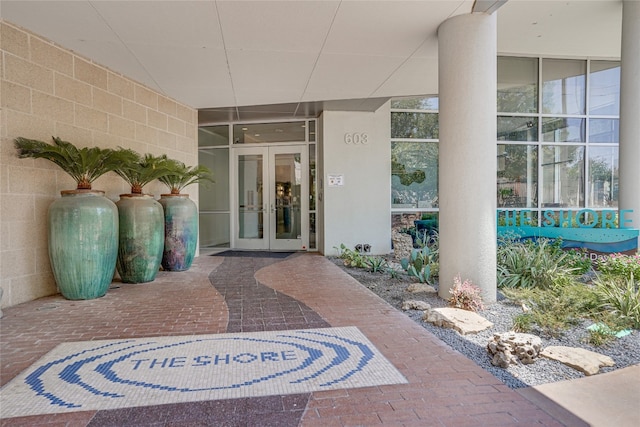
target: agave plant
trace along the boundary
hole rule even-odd
[[[120,176],[131,186],[131,194],[142,194],[142,190],[145,185],[155,180],[163,177],[170,172],[166,156],[154,156],[148,153],[142,156],[133,150],[121,148],[117,151],[121,156],[127,160],[119,164],[114,170]]]
[[[19,137],[13,142],[20,158],[43,158],[49,160],[59,166],[77,182],[77,189],[91,189],[93,181],[108,172],[114,170],[120,165],[126,162],[128,154],[123,152],[110,149],[103,149],[98,147],[84,148],[78,148],[71,143],[53,136],[54,145],[41,141]]]
[[[165,184],[170,190],[171,194],[180,194],[181,190],[189,185],[203,181],[213,182],[212,173],[206,166],[200,165],[189,167],[182,162],[172,159],[167,159],[167,168],[171,171],[167,174],[159,178],[159,181]]]

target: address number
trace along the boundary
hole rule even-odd
[[[345,133],[344,136],[344,141],[346,144],[361,145],[365,145],[369,143],[368,138],[368,134],[366,133]]]

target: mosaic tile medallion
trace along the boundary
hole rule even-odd
[[[74,411],[99,410],[172,403],[312,392],[316,391],[404,383],[408,382],[381,354],[356,327],[283,331],[163,337],[65,343],[58,346],[0,390],[1,418]]]

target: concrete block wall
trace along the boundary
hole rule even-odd
[[[47,208],[60,194],[60,190],[75,189],[75,182],[57,166],[46,160],[18,159],[12,141],[19,136],[51,142],[54,135],[80,146],[120,147],[131,148],[141,153],[164,154],[190,165],[197,165],[197,111],[34,34],[5,21],[0,21],[0,99],[1,103],[0,120],[0,286],[3,290],[1,308],[57,293],[49,262],[47,246]],[[93,188],[106,191],[106,196],[115,202],[121,194],[130,192],[128,185],[113,172],[94,181]],[[145,187],[144,191],[157,197],[168,192],[166,187],[156,182]],[[197,202],[197,186],[185,190]]]

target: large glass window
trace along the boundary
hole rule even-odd
[[[510,57],[499,57],[497,75],[497,203],[499,211],[518,209],[531,209],[531,220],[538,225],[542,218],[541,212],[548,209],[616,208],[618,201],[618,156],[619,134],[620,61],[606,61]],[[396,229],[401,222],[404,227],[423,216],[433,214],[438,209],[438,157],[437,97],[393,100],[391,104],[392,190],[392,212]],[[502,220],[510,217],[502,211]]]
[[[198,128],[198,147],[205,147],[220,146],[229,145],[229,126],[225,125],[219,126],[204,126]]]
[[[585,114],[586,70],[586,61],[576,60],[544,59],[542,63],[542,113],[555,114],[578,115]]]
[[[537,179],[538,157],[538,147],[534,145],[508,145],[498,144],[497,162],[498,166],[497,175],[498,207],[502,207],[533,208],[537,207]]]
[[[201,249],[208,249],[230,247],[230,227],[229,223],[230,215],[229,170],[229,148],[228,147],[203,149],[199,149],[199,164],[207,167],[213,172],[214,182],[201,183],[199,187],[199,213],[200,245]],[[201,130],[200,136],[204,135]]]
[[[507,116],[499,116],[497,119],[497,125],[498,141],[538,141],[538,117],[525,117],[519,116],[515,117]]]
[[[589,152],[589,179],[588,188],[589,196],[588,203],[589,207],[596,207],[609,208],[618,206],[618,147],[590,147]]]
[[[611,115],[615,116],[619,115],[620,91],[620,63],[612,61],[591,61],[590,66],[590,80],[589,87],[590,91],[589,98],[589,113],[593,115]]]
[[[585,120],[581,118],[553,117],[554,118],[544,117],[542,123],[543,142],[585,142]]]
[[[544,146],[542,158],[542,203],[543,207],[550,207],[575,208],[584,207],[584,146],[557,146]]]
[[[422,139],[439,139],[438,117],[437,113],[411,112],[391,112],[391,133],[393,138]]]
[[[538,58],[499,57],[497,63],[497,73],[498,77],[497,88],[497,110],[500,112],[519,113],[536,113],[538,110]]]
[[[392,208],[436,208],[438,204],[438,143],[424,142],[392,142],[391,152],[392,170]]]
[[[239,124],[233,126],[233,136],[234,144],[241,144],[264,143],[276,142],[280,143],[285,142],[306,142],[306,122],[300,121],[294,122],[263,123],[251,124]],[[315,138],[315,128],[313,135]]]

